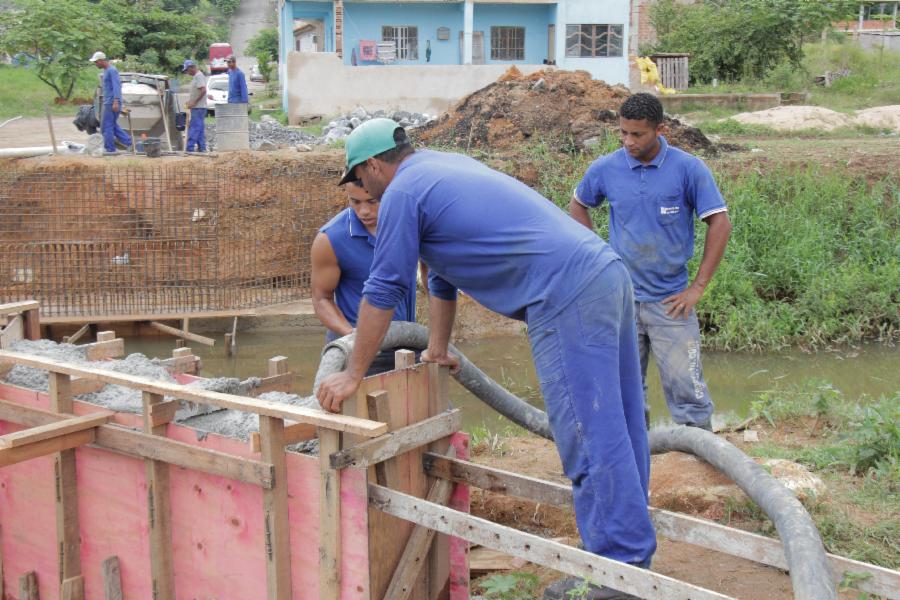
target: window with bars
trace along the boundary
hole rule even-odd
[[[525,32],[525,27],[503,26],[491,27],[491,60],[524,60]]]
[[[580,25],[566,25],[566,57],[623,57],[623,25],[595,24],[582,24]]]
[[[397,51],[397,60],[418,60],[418,38],[416,26],[382,26],[382,42],[395,42]]]

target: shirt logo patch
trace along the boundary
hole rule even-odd
[[[660,215],[674,215],[679,213],[681,207],[676,205],[677,206],[672,206],[668,207],[662,206],[660,208]]]

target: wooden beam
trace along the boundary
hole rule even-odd
[[[387,392],[383,390],[379,390],[366,395],[366,401],[369,418],[374,418],[386,423],[391,423],[392,419],[389,400]],[[399,475],[397,461],[396,459],[389,459],[375,465],[375,474],[376,482],[380,485],[397,489],[399,481]]]
[[[151,404],[149,408],[150,425],[154,428],[164,425],[173,421],[178,408],[179,408],[180,402],[176,400],[170,400],[157,403]]]
[[[303,423],[285,423],[284,432],[284,442],[286,446],[292,445],[300,442],[314,439],[318,436],[317,427]],[[250,446],[251,452],[257,453],[261,451],[260,435],[257,431],[250,434]]]
[[[94,442],[96,429],[92,428],[48,439],[23,446],[0,449],[0,467],[8,466],[31,459],[52,454]]]
[[[64,336],[62,340],[64,344],[65,343],[74,344],[86,334],[90,329],[90,323],[84,323],[75,333],[70,336]]]
[[[39,595],[37,577],[36,572],[32,571],[19,576],[19,600],[39,600]]]
[[[395,350],[395,370],[398,370],[415,367],[415,354],[413,351],[405,349]]]
[[[294,378],[294,374],[290,373],[275,375],[262,378],[258,386],[250,390],[250,395],[255,397],[261,394],[273,391],[278,391],[286,393],[290,393]]]
[[[156,321],[150,321],[149,324],[153,329],[172,335],[176,337],[188,340],[208,346],[215,346],[215,340],[207,337],[163,324]]]
[[[446,437],[459,430],[461,422],[461,409],[454,409],[425,420],[387,433],[382,436],[362,442],[352,447],[333,454],[330,459],[332,468],[365,467],[399,455],[439,439]]]
[[[114,413],[103,410],[102,412],[76,417],[72,416],[51,424],[26,429],[0,436],[0,449],[21,447],[38,442],[96,427],[109,421]]]
[[[115,358],[124,355],[124,339],[120,338],[106,341],[100,341],[79,346],[84,349],[86,353],[86,358],[90,361],[101,361],[110,358]]]
[[[107,385],[103,382],[94,380],[79,378],[71,378],[71,391],[73,396],[79,396],[85,394],[98,392]]]
[[[233,340],[233,335],[230,333],[224,333],[224,340],[223,344],[225,348],[226,354],[227,357],[233,356],[235,346]]]
[[[3,316],[11,314],[19,314],[31,310],[39,309],[39,302],[34,300],[23,301],[0,304],[0,316]]]
[[[384,597],[393,600],[407,600],[412,593],[415,585],[424,566],[429,562],[428,558],[430,549],[436,533],[433,529],[421,525],[417,525],[410,536]],[[436,479],[433,483],[425,500],[442,506],[447,504],[452,494],[454,484],[450,481],[445,479]],[[454,457],[456,452],[454,447],[450,446],[448,453],[449,458]]]
[[[73,577],[62,580],[60,596],[61,600],[84,600],[84,581],[82,575]]]
[[[268,364],[268,375],[270,376],[283,375],[288,373],[288,361],[287,357],[279,355],[269,359]]]
[[[727,596],[670,578],[659,574],[610,559],[532,534],[526,533],[374,484],[368,484],[370,506],[411,522],[491,548],[575,576],[587,579],[598,585],[607,585],[617,590],[650,600],[727,600]]]
[[[103,583],[104,593],[104,600],[123,600],[119,562],[117,556],[110,556],[102,562]]]
[[[340,472],[330,464],[329,458],[340,449],[340,435],[335,430],[319,429],[320,484],[319,513],[319,600],[338,600],[340,593],[341,570],[340,560],[341,556],[340,497]]]
[[[780,540],[757,535],[687,515],[650,507],[650,513],[658,534],[673,540],[695,545],[784,570],[789,568]],[[529,477],[456,459],[451,459],[430,453],[423,456],[423,467],[427,473],[495,492],[563,508],[573,508],[571,486]],[[837,582],[841,582],[845,573],[863,574],[868,577],[855,579],[854,587],[865,592],[889,598],[900,598],[900,572],[831,554],[827,555]]]
[[[442,533],[435,536],[428,558],[428,569],[429,599],[434,600],[445,598],[449,595],[450,576],[450,538]],[[449,401],[449,366],[434,363],[427,363],[426,368],[428,395],[428,416],[433,416],[451,408]],[[427,450],[446,457],[450,448],[450,438],[443,438],[428,445]],[[439,478],[430,477],[426,480],[432,487]]]
[[[0,331],[0,348],[9,348],[13,343],[24,339],[24,325],[21,315],[15,315]]]
[[[87,367],[22,353],[7,351],[0,351],[0,360],[37,368],[96,380],[189,401],[301,422],[335,430],[348,432],[365,437],[376,437],[387,431],[387,424],[343,415],[335,415],[312,409],[299,407],[240,396],[191,388],[177,384],[109,371],[101,368]]]
[[[103,331],[98,331],[96,335],[96,342],[107,342],[115,340],[116,338],[115,332],[111,330],[105,330]]]
[[[274,473],[274,484],[271,489],[264,490],[263,499],[267,583],[267,599],[272,600],[287,599],[291,597],[290,546],[289,534],[287,476],[283,420],[271,417],[260,416],[259,421],[262,456],[264,460],[272,464]]]
[[[174,573],[172,555],[172,543],[169,477],[169,463],[152,459],[145,459],[145,466],[148,500],[147,499],[149,532],[152,591],[152,600],[164,600],[175,597],[174,589]],[[152,405],[164,403],[163,396],[144,391],[142,395],[143,405],[143,421],[144,433],[165,438],[167,424],[154,425],[151,415]]]
[[[191,445],[186,443],[151,435],[116,425],[108,424],[96,428],[95,446],[138,458],[160,460],[175,466],[192,469],[267,488],[271,488],[273,481],[273,466],[269,464]],[[6,401],[0,401],[0,420],[31,426],[37,426],[57,422],[65,417],[50,412]]]
[[[27,340],[41,340],[40,317],[40,313],[38,308],[32,309],[22,313],[24,324],[24,335]]]
[[[79,525],[76,464],[75,450],[66,450],[57,454],[55,458],[55,479],[56,491],[55,498],[59,577],[63,599],[76,600],[83,598],[83,580],[81,576],[80,551],[80,529]],[[31,441],[53,438],[53,433],[49,428],[58,427],[57,434],[61,431],[68,433],[99,425],[108,421],[113,414],[104,410],[105,414],[89,415],[85,417],[69,417],[56,423],[29,429],[21,433],[31,433]],[[70,414],[74,411],[70,376],[56,373],[49,373],[48,392],[52,412]]]

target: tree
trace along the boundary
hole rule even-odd
[[[98,49],[112,56],[119,54],[123,48],[120,27],[103,15],[96,5],[84,0],[13,0],[12,8],[0,16],[0,50],[12,55],[23,52],[34,58],[34,68],[39,79],[53,89],[59,98],[66,100],[70,98],[79,73],[89,65],[87,59]]]
[[[707,82],[714,78],[733,80],[744,78],[761,78],[771,69],[785,61],[799,67],[802,56],[802,44],[804,37],[820,33],[832,23],[853,14],[858,5],[854,0],[702,0],[695,4],[685,5],[672,0],[662,0],[651,9],[651,22],[659,34],[659,44],[654,50],[664,52],[691,52],[690,67],[691,77],[694,81]]]
[[[277,29],[273,27],[260,30],[254,37],[249,40],[246,51],[250,55],[254,56],[257,60],[260,73],[267,81],[271,81],[274,70],[271,63],[277,60],[279,53],[279,42]]]

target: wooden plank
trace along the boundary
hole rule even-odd
[[[39,302],[34,300],[23,301],[0,304],[0,316],[3,316],[11,314],[19,314],[31,310],[39,309]]]
[[[374,484],[368,484],[370,506],[426,527],[480,544],[571,575],[588,579],[599,585],[607,585],[617,590],[650,600],[726,600],[727,596],[672,579],[654,572],[602,557],[580,549],[507,527]]]
[[[85,350],[88,361],[99,361],[119,357],[124,355],[124,339],[119,338],[109,341],[102,341],[79,346]]]
[[[19,581],[19,600],[39,600],[37,576],[35,572],[31,571],[20,576]]]
[[[172,353],[172,357],[175,358],[193,357],[192,351],[190,347],[185,347],[184,346],[173,349]]]
[[[110,424],[97,427],[94,444],[102,448],[139,458],[160,460],[175,466],[192,469],[267,488],[272,487],[274,467],[270,464],[231,455],[226,453],[194,446],[178,441],[151,435],[119,426]],[[56,422],[64,418],[48,411],[23,406],[7,401],[0,401],[0,419],[24,425],[35,426]]]
[[[757,535],[687,515],[650,507],[650,513],[658,534],[673,540],[687,543],[785,570],[789,567],[780,540]],[[487,490],[564,508],[572,508],[572,495],[570,486],[529,477],[456,459],[450,459],[431,453],[422,458],[424,470],[429,474],[472,485]],[[828,559],[837,582],[841,581],[845,573],[864,574],[866,578],[855,578],[854,586],[864,592],[890,598],[900,598],[900,573],[895,571],[828,553]]]
[[[430,549],[436,533],[433,529],[421,525],[417,525],[410,536],[384,597],[393,600],[407,600],[411,595],[422,570],[429,562]],[[451,481],[443,479],[435,479],[425,500],[440,505],[446,505],[452,493],[453,485]],[[452,458],[456,454],[455,449],[451,446],[448,451],[448,457]]]
[[[395,350],[395,370],[411,368],[415,366],[415,354],[413,351],[405,349]]]
[[[74,344],[86,334],[90,329],[90,323],[86,323],[78,329],[75,333],[70,336],[64,336],[62,340],[64,344],[65,343]]]
[[[172,554],[172,539],[169,476],[169,464],[159,460],[145,459],[145,475],[148,497],[147,501],[153,600],[164,600],[175,597],[174,590],[174,572]],[[167,425],[163,424],[154,426],[151,416],[151,406],[165,402],[163,396],[144,391],[142,395],[143,404],[144,432],[153,436],[165,437]]]
[[[170,400],[149,405],[149,416],[151,427],[155,428],[173,421],[179,406],[180,402],[176,400]]]
[[[334,430],[319,429],[320,482],[319,517],[320,524],[319,533],[319,600],[335,600],[339,599],[341,578],[340,507],[340,472],[330,464],[329,457],[340,449],[340,434]]]
[[[261,394],[273,391],[278,391],[286,393],[290,393],[294,379],[294,374],[290,373],[275,375],[262,378],[258,386],[250,390],[250,395],[255,397]]]
[[[35,341],[41,339],[40,314],[39,309],[33,309],[24,312],[22,314],[24,322],[24,335],[26,339]]]
[[[287,470],[284,448],[284,423],[282,419],[260,416],[259,422],[262,455],[263,459],[273,465],[274,477],[274,486],[264,491],[263,498],[267,585],[267,599],[272,600],[291,598],[290,548],[288,514]]]
[[[288,373],[288,359],[284,356],[279,355],[269,359],[268,364],[268,375],[271,376],[283,375]]]
[[[41,441],[92,428],[109,421],[113,414],[112,412],[105,411],[77,417],[68,417],[63,420],[50,424],[26,429],[0,436],[0,449],[21,447]]]
[[[383,390],[379,390],[366,395],[366,400],[368,411],[368,416],[387,423],[392,421],[389,400],[387,392]],[[374,466],[376,482],[380,485],[396,489],[400,482],[399,471],[399,467],[396,459],[390,459],[378,463]]]
[[[73,396],[78,396],[80,395],[94,393],[99,391],[107,385],[100,381],[81,378],[71,378],[71,391]]]
[[[342,415],[334,415],[320,411],[240,396],[190,388],[177,384],[163,382],[147,378],[124,374],[99,368],[88,368],[51,359],[10,351],[0,351],[0,360],[124,386],[183,400],[275,417],[306,423],[335,430],[348,432],[367,437],[376,437],[387,431],[387,424]]]
[[[523,560],[498,551],[482,547],[478,547],[471,550],[469,555],[471,572],[476,576],[496,571],[504,571],[516,569],[520,569],[528,563]]]
[[[96,342],[107,342],[115,340],[116,338],[115,332],[111,330],[106,330],[104,331],[98,331],[96,335]]]
[[[317,438],[318,434],[317,427],[303,423],[286,423],[284,429],[284,442],[286,446]],[[250,446],[251,452],[257,453],[261,451],[260,433],[253,431],[250,435]]]
[[[450,538],[444,534],[437,534],[432,544],[428,559],[428,576],[429,588],[428,595],[431,600],[437,600],[449,597],[450,573]],[[450,408],[449,399],[449,367],[435,363],[427,363],[426,368],[428,395],[428,416],[434,416]],[[427,450],[442,456],[446,456],[450,447],[449,437],[430,443]],[[434,485],[438,479],[429,476],[427,480],[430,487]]]
[[[389,432],[382,436],[363,442],[352,447],[335,453],[330,458],[332,468],[366,467],[399,455],[439,439],[446,437],[459,430],[461,422],[461,409],[455,409],[414,424]]]
[[[154,329],[173,336],[202,344],[209,346],[215,346],[215,340],[198,334],[192,333],[154,321],[150,321],[149,325]]]
[[[0,467],[8,466],[31,459],[52,454],[94,442],[96,429],[88,429],[51,438],[23,446],[0,449]]]
[[[60,594],[61,600],[84,600],[84,580],[82,576],[78,575],[79,576],[68,578],[62,581]]]
[[[9,321],[7,325],[0,330],[0,348],[9,348],[13,343],[24,339],[24,329],[23,320],[20,315],[16,315]]]
[[[123,600],[121,577],[118,558],[115,556],[110,556],[102,562],[103,583],[104,593],[104,600]]]

